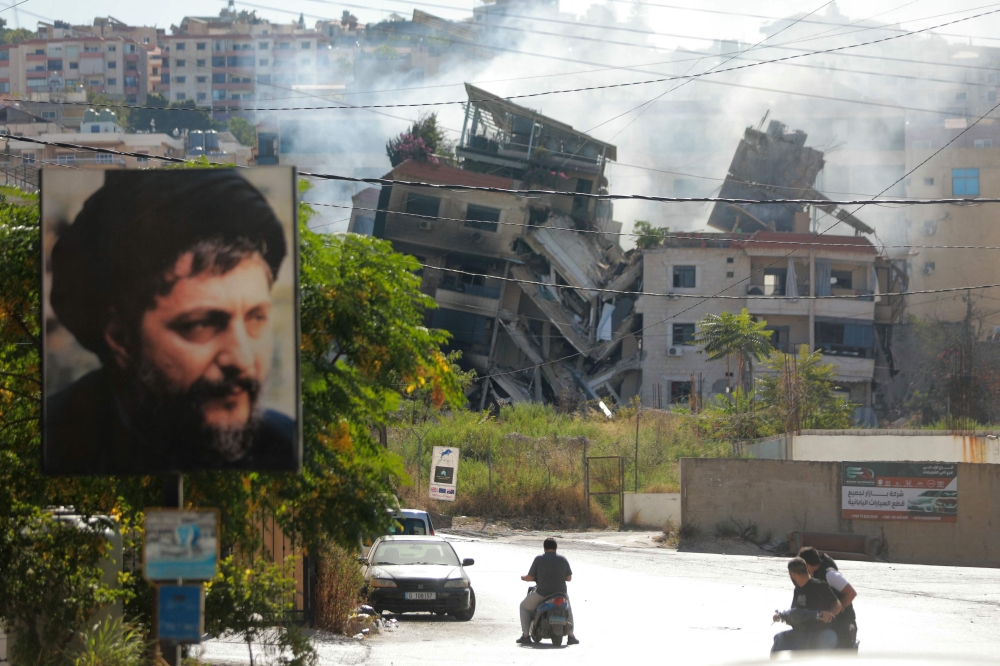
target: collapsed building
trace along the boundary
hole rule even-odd
[[[466,86],[469,97],[461,138],[456,149],[462,167],[408,160],[384,176],[390,180],[492,188],[496,191],[434,189],[398,183],[380,188],[374,212],[359,202],[375,200],[373,191],[356,194],[351,230],[390,240],[396,250],[415,256],[422,265],[422,291],[434,297],[440,307],[427,313],[427,325],[451,332],[451,348],[462,351],[462,364],[485,377],[470,388],[470,403],[483,408],[489,402],[558,402],[574,404],[582,400],[608,399],[621,403],[639,392],[642,357],[634,297],[615,299],[599,289],[626,290],[642,278],[638,254],[626,254],[617,242],[621,224],[614,221],[611,202],[584,196],[606,192],[605,164],[616,159],[616,148],[535,111],[506,101],[473,86]],[[524,197],[509,190],[540,189],[559,193]]]

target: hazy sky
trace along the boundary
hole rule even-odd
[[[825,0],[759,0],[751,4],[741,0],[651,0],[644,3],[646,16],[653,29],[707,38],[717,37],[757,42],[760,19],[749,17],[737,17],[656,7],[664,4],[751,13],[768,16],[782,16],[819,9],[821,13],[829,10]],[[75,23],[90,23],[95,16],[111,15],[127,23],[153,25],[167,28],[185,15],[215,14],[226,5],[226,0],[171,0],[165,3],[146,0],[92,0],[88,2],[71,2],[67,0],[28,0],[17,7],[0,11],[10,24],[33,28],[39,19],[59,19]],[[409,16],[415,7],[448,18],[466,17],[478,0],[356,0],[346,3],[333,0],[256,0],[252,2],[237,2],[237,7],[257,10],[258,14],[274,20],[287,21],[302,11],[311,25],[317,18],[338,18],[343,10],[349,10],[365,22],[379,20],[393,12]],[[917,29],[957,18],[962,14],[941,16],[946,13],[974,10],[987,11],[998,9],[998,5],[989,5],[981,0],[964,0],[942,3],[931,0],[840,0],[835,4],[841,12],[854,20],[878,15],[877,20],[903,23],[906,28]],[[946,31],[971,36],[992,36],[1000,33],[1000,13],[950,27]],[[586,0],[561,0],[561,11],[583,15],[591,4],[603,4],[615,7],[620,17],[629,17],[633,5],[632,0],[613,0],[609,3],[597,3]],[[0,6],[11,4],[12,0],[0,0]]]

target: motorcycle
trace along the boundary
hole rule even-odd
[[[568,596],[562,593],[547,596],[535,611],[530,627],[530,636],[535,643],[539,643],[544,639],[551,639],[552,644],[556,646],[562,645],[563,639],[572,633],[572,625],[569,621],[569,614],[570,602]],[[537,589],[533,586],[529,588],[528,594],[533,593]]]
[[[838,643],[834,649],[857,652],[860,644],[856,639],[856,628],[853,624],[840,630],[839,627],[822,622],[818,612],[805,609],[792,609],[784,611],[775,611],[781,622],[786,624],[794,630],[801,631],[806,633],[826,629],[833,629],[837,634]],[[796,649],[816,649],[808,645]]]

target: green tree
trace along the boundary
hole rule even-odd
[[[191,131],[196,130],[227,129],[227,124],[212,120],[208,109],[198,107],[194,99],[170,103],[164,95],[154,93],[147,96],[145,107],[155,108],[129,109],[122,109],[129,112],[122,124],[132,132],[142,131],[147,132],[154,128],[156,132],[171,134],[174,129]]]
[[[730,357],[735,356],[737,365],[737,385],[747,392],[751,392],[753,381],[753,360],[760,361],[770,357],[773,348],[770,341],[771,331],[765,330],[767,325],[765,321],[755,321],[745,307],[738,315],[728,312],[724,312],[718,315],[708,314],[698,322],[698,333],[694,342],[703,346],[709,361],[715,360],[725,357],[727,364],[727,386],[729,386],[730,368]]]
[[[833,364],[824,363],[821,350],[810,352],[807,345],[801,345],[797,356],[775,351],[765,364],[771,372],[763,374],[757,380],[757,394],[770,413],[770,418],[777,432],[792,432],[804,429],[846,429],[853,424],[854,405],[835,395],[834,388],[836,369]]]
[[[410,127],[395,138],[388,141],[386,145],[386,152],[393,167],[408,159],[437,162],[437,157],[443,157],[449,161],[454,159],[454,142],[447,138],[443,128],[438,124],[437,113],[430,113],[419,117]]]
[[[669,231],[669,227],[653,227],[650,222],[643,220],[636,220],[634,224],[634,230],[636,246],[641,249],[649,249],[663,244]]]
[[[406,396],[426,388],[435,408],[465,404],[461,382],[441,348],[448,334],[423,327],[424,310],[435,303],[421,292],[416,260],[394,252],[387,242],[363,237],[319,235],[307,229],[310,210],[303,204],[300,217],[301,363],[303,411],[304,457],[302,474],[208,472],[188,475],[184,481],[186,506],[220,508],[223,552],[236,550],[252,558],[262,547],[257,521],[263,515],[273,515],[283,531],[308,553],[319,553],[324,542],[355,546],[359,537],[385,531],[397,488],[407,483],[400,458],[381,447],[373,431],[384,425]],[[96,608],[123,597],[129,617],[148,627],[152,617],[152,593],[141,577],[121,573],[122,591],[104,585],[99,565],[107,543],[94,529],[69,529],[45,508],[71,505],[80,516],[112,516],[126,538],[142,526],[142,508],[161,504],[162,479],[151,477],[47,477],[40,474],[41,314],[38,281],[40,242],[37,201],[31,196],[6,188],[0,191],[0,622],[30,639],[19,643],[26,650],[35,645],[34,663],[52,662]],[[214,610],[205,620],[210,626],[237,629],[248,626],[255,604],[247,603],[244,616],[220,619]],[[253,575],[245,584],[232,575],[210,595],[275,581],[273,576]],[[134,550],[138,544],[127,541],[126,550]]]
[[[240,144],[247,146],[254,146],[256,142],[256,129],[252,123],[242,117],[234,116],[229,121],[228,128]]]
[[[2,35],[3,42],[4,44],[15,45],[27,40],[35,38],[36,33],[28,29],[24,28],[9,29],[5,28],[0,28],[0,35]]]

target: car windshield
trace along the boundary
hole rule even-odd
[[[444,542],[426,541],[389,541],[379,544],[372,562],[377,565],[403,565],[422,564],[458,566],[459,562],[456,554],[451,546]]]
[[[935,497],[939,496],[939,492],[937,491],[927,491],[920,494],[920,497]]]
[[[391,534],[418,535],[427,535],[426,523],[422,520],[418,518],[411,518],[395,517],[394,523],[391,529]]]

